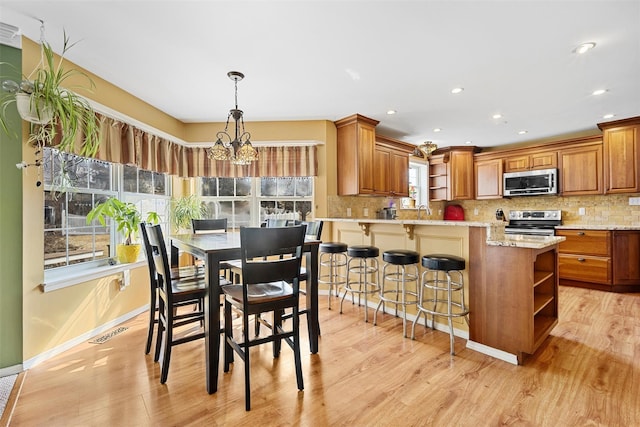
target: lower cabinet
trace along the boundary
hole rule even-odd
[[[556,235],[563,236],[567,239],[559,244],[559,268],[560,284],[601,290],[621,292],[634,292],[640,290],[640,231],[634,230],[597,230],[575,229],[562,229],[556,231]]]

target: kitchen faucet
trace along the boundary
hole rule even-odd
[[[417,219],[420,220],[421,212],[422,208],[426,209],[425,210],[426,215],[431,215],[431,210],[428,206],[423,204],[424,205],[419,205],[418,208]]]

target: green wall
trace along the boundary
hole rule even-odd
[[[23,243],[22,228],[22,171],[16,168],[16,163],[22,162],[22,125],[14,105],[6,110],[11,124],[9,134],[0,129],[0,369],[22,364],[23,358],[22,287],[22,252]],[[3,61],[0,65],[0,82],[8,78],[19,80],[21,71],[22,50],[0,44],[0,57]]]

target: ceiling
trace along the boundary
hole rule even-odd
[[[245,79],[238,83],[238,105],[244,110],[247,130],[253,121],[308,120],[335,120],[356,113],[379,120],[378,132],[416,144],[431,140],[441,147],[470,144],[483,147],[543,140],[550,137],[596,132],[596,123],[640,115],[640,1],[481,1],[267,1],[120,1],[2,0],[0,21],[20,27],[23,34],[36,41],[40,39],[40,19],[45,23],[46,40],[59,52],[64,30],[76,44],[67,54],[68,59],[183,122],[223,122],[234,105],[234,83],[225,74],[233,69],[245,73]],[[580,56],[572,51],[582,42],[596,42],[596,48]],[[450,93],[457,86],[465,89],[458,95]],[[591,95],[596,89],[607,89],[603,95]],[[603,119],[604,114],[614,114],[613,119]]]

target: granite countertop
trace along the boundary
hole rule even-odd
[[[564,225],[554,227],[559,230],[566,229],[572,229],[595,230],[640,230],[640,226],[620,225],[610,224],[612,225],[598,225],[576,224],[568,224]]]
[[[487,239],[486,244],[493,246],[502,246],[526,248],[541,249],[555,245],[567,239],[562,236],[544,236],[522,235],[505,235],[495,239]]]
[[[475,227],[473,226],[482,227],[497,225],[507,224],[500,221],[466,221],[438,220],[397,219],[393,220],[370,218],[353,218],[315,218],[318,220],[334,222],[347,222],[358,223],[381,224],[415,225],[441,225],[452,226]]]

